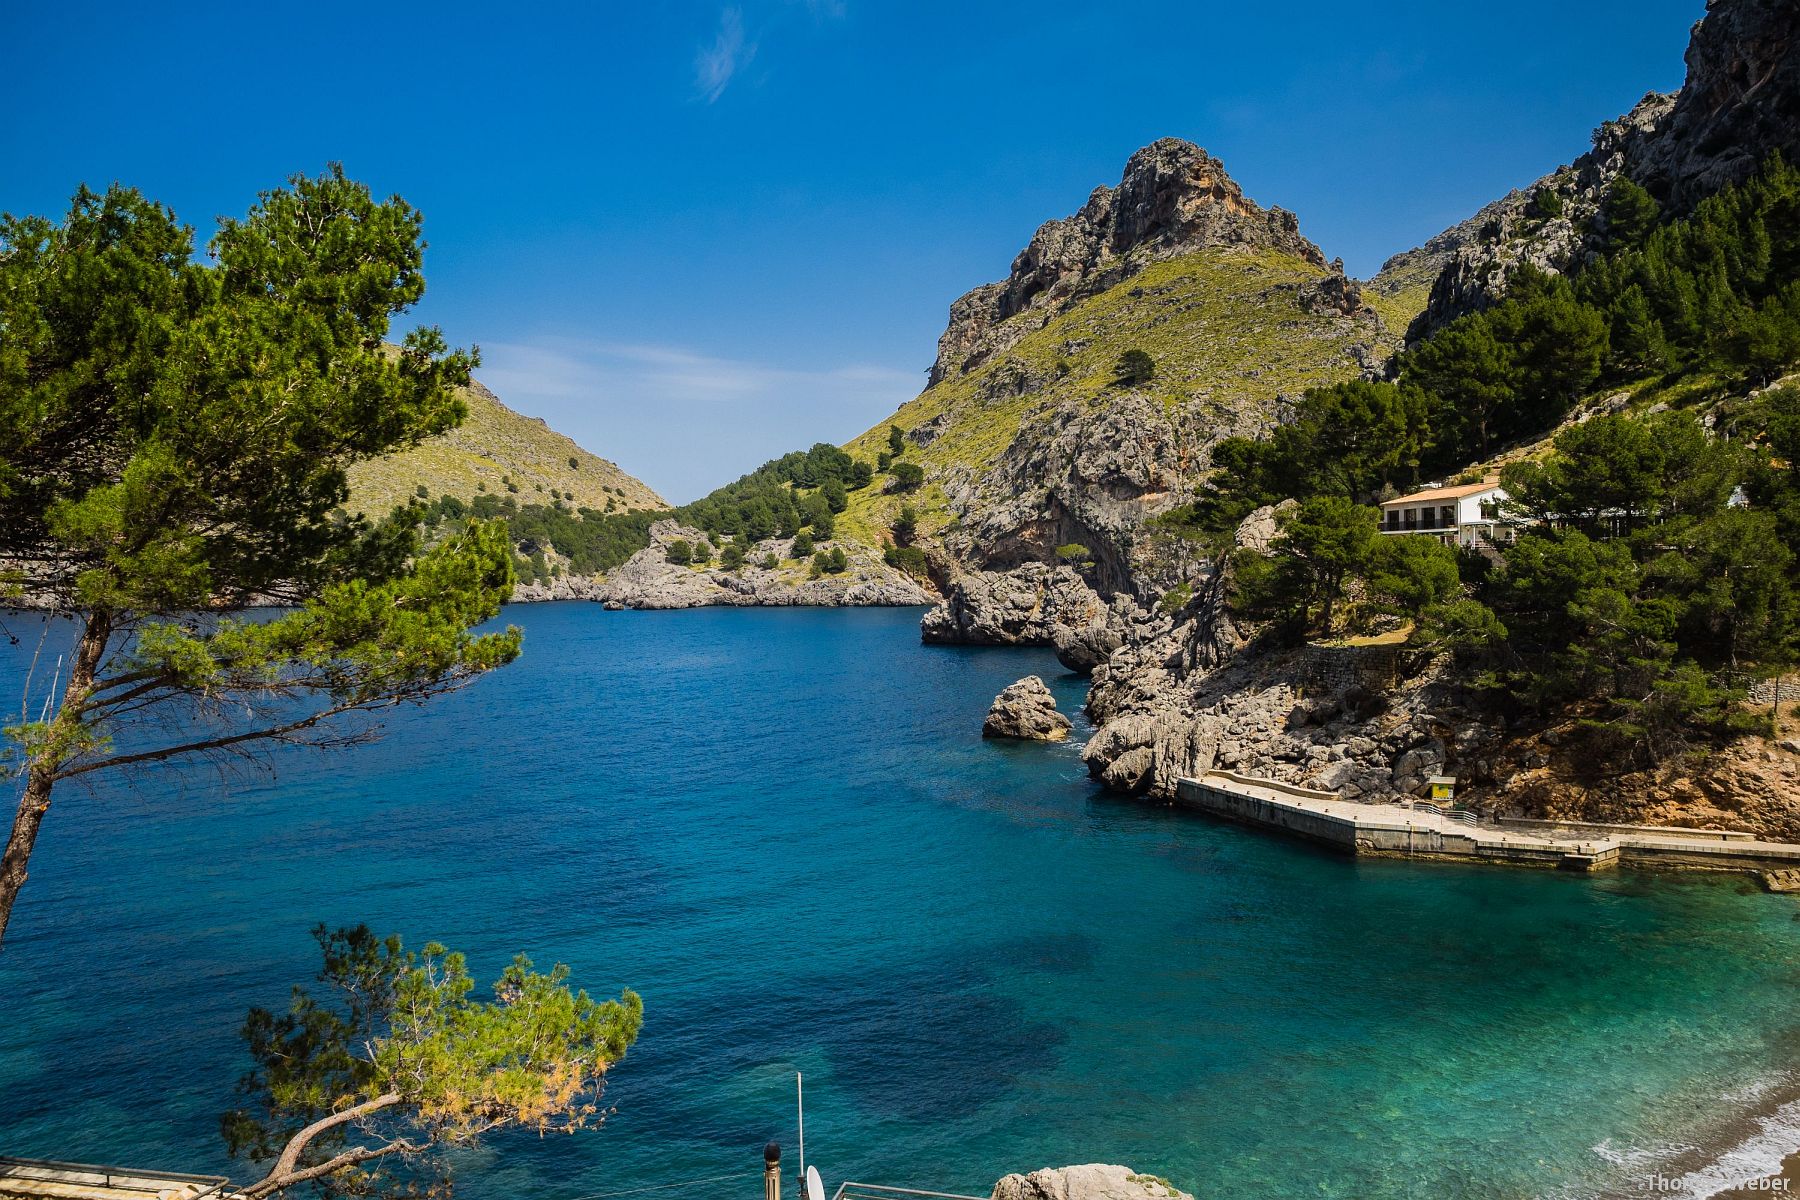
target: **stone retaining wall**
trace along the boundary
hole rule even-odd
[[[1748,689],[1748,697],[1752,702],[1762,704],[1774,704],[1778,699],[1784,703],[1800,701],[1800,679],[1785,678],[1780,680],[1772,679],[1759,680]]]
[[[1421,674],[1433,657],[1430,653],[1395,644],[1361,646],[1310,645],[1301,651],[1297,664],[1297,673],[1309,688],[1336,694],[1352,686],[1360,686],[1376,692],[1391,690],[1400,678]]]

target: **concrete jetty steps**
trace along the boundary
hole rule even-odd
[[[1469,823],[1469,813],[1448,814],[1430,805],[1368,804],[1344,800],[1334,793],[1218,770],[1178,782],[1177,803],[1228,820],[1283,832],[1356,854],[1411,856],[1543,866],[1586,872],[1625,864],[1702,869],[1757,871],[1800,870],[1800,844],[1760,841],[1744,832],[1512,819]]]

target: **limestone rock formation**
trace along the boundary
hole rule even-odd
[[[1372,286],[1390,292],[1435,265],[1437,274],[1428,306],[1409,334],[1417,338],[1462,314],[1484,307],[1504,294],[1511,277],[1526,263],[1549,272],[1566,271],[1592,255],[1604,233],[1599,201],[1621,174],[1645,187],[1673,212],[1686,212],[1707,195],[1754,172],[1773,151],[1793,160],[1800,155],[1800,8],[1790,0],[1709,0],[1705,17],[1695,26],[1686,55],[1686,81],[1675,96],[1650,93],[1626,115],[1596,129],[1591,150],[1530,186],[1508,195],[1415,251],[1390,259]],[[1531,199],[1546,187],[1562,198],[1562,215],[1548,221],[1532,214]]]
[[[1195,448],[1236,433],[1260,433],[1272,415],[1264,406],[1245,406],[1241,415],[1215,407],[1171,412],[1151,396],[1123,391],[1098,409],[1081,399],[1065,400],[1019,431],[991,470],[959,494],[969,516],[946,540],[946,548],[963,560],[987,571],[1005,571],[1041,558],[1055,546],[1072,543],[1088,548],[1093,560],[1085,572],[1097,591],[1158,591],[1174,581],[1157,577],[1157,555],[1134,551],[1133,531],[1150,515],[1181,493],[1196,461]]]
[[[1072,568],[1030,562],[1009,573],[971,572],[954,577],[945,589],[944,599],[921,622],[921,638],[928,643],[1019,645],[1045,645],[1053,643],[1052,627],[1058,624],[1085,626],[1104,615],[1107,605]]]
[[[1402,663],[1399,648],[1388,646],[1278,650],[1249,638],[1228,608],[1230,565],[1213,571],[1169,628],[1139,643],[1122,647],[1096,670],[1086,709],[1097,728],[1082,754],[1091,774],[1110,790],[1170,798],[1179,780],[1218,767],[1340,791],[1347,798],[1393,800],[1415,791],[1445,758],[1445,728],[1453,721],[1454,697],[1439,684],[1443,663],[1429,658]],[[1236,531],[1235,548],[1266,552],[1279,528],[1280,507],[1266,507],[1250,514]],[[1410,680],[1405,699],[1390,704],[1377,696],[1404,676]],[[1476,726],[1471,719],[1455,726],[1458,731]]]
[[[983,737],[1046,741],[1059,741],[1067,738],[1073,723],[1057,709],[1055,698],[1041,677],[1032,674],[1010,685],[996,696],[983,724]]]
[[[1075,215],[1043,224],[1015,260],[1006,279],[974,289],[954,302],[930,377],[932,384],[987,361],[1078,299],[1109,288],[1159,259],[1209,246],[1259,246],[1278,249],[1322,266],[1326,261],[1316,246],[1300,235],[1295,215],[1278,208],[1264,210],[1248,199],[1218,161],[1190,142],[1166,137],[1139,150],[1128,160],[1118,188],[1098,187]]]
[[[994,1187],[991,1200],[1193,1200],[1190,1196],[1159,1177],[1140,1174],[1127,1167],[1115,1165],[1087,1164],[1005,1176]]]
[[[1103,619],[1096,619],[1080,627],[1059,623],[1051,629],[1052,644],[1059,662],[1069,670],[1078,674],[1088,674],[1108,660],[1113,652],[1123,645],[1124,638],[1113,623]]]
[[[1771,151],[1779,150],[1791,163],[1800,157],[1800,8],[1790,0],[1709,0],[1705,17],[1695,26],[1686,55],[1687,79],[1656,135],[1634,147],[1628,170],[1632,177],[1677,211],[1686,211],[1707,195],[1754,172]]]
[[[931,388],[849,448],[868,457],[888,452],[889,423],[904,432],[902,460],[921,466],[925,483],[899,499],[874,490],[852,502],[857,523],[878,529],[896,520],[902,502],[919,505],[945,603],[921,627],[929,642],[1058,645],[1072,670],[1090,671],[1152,623],[1165,594],[1205,570],[1192,547],[1175,546],[1149,522],[1193,499],[1219,440],[1261,435],[1286,418],[1306,387],[1379,375],[1400,341],[1354,283],[1299,233],[1293,215],[1251,203],[1217,160],[1190,143],[1165,138],[1132,155],[1116,188],[1098,188],[1079,213],[1042,226],[1005,278],[959,299],[944,334]],[[1132,349],[1154,358],[1150,379],[1122,380],[1115,364]]]
[[[1572,163],[1484,207],[1478,215],[1427,243],[1443,246],[1442,263],[1425,310],[1409,331],[1409,337],[1417,338],[1466,313],[1485,307],[1503,297],[1512,278],[1526,266],[1551,274],[1566,272],[1594,255],[1604,235],[1599,213],[1607,192],[1618,177],[1631,174],[1628,164],[1642,145],[1656,137],[1677,102],[1672,97],[1651,92],[1625,116],[1602,126],[1594,135],[1592,148]],[[1542,191],[1552,192],[1560,199],[1561,215],[1542,218],[1534,209],[1534,198]],[[1417,262],[1398,255],[1383,270],[1416,268]],[[1380,275],[1373,286],[1383,287]]]

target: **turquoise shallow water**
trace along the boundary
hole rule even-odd
[[[647,998],[646,1033],[607,1091],[618,1112],[602,1131],[572,1139],[503,1138],[461,1164],[460,1195],[558,1200],[756,1168],[764,1140],[794,1147],[793,1071],[807,1073],[807,1156],[827,1177],[981,1193],[1006,1171],[1081,1161],[1121,1161],[1205,1196],[1409,1197],[1627,1194],[1680,1147],[1723,1137],[1718,1120],[1763,1102],[1800,1058],[1800,907],[1732,878],[1547,873],[1342,859],[1194,817],[1108,798],[1089,786],[1075,747],[984,744],[977,731],[992,694],[1024,673],[1043,673],[1072,712],[1083,690],[1046,652],[920,647],[915,610],[608,613],[588,604],[508,609],[528,633],[524,659],[469,691],[395,720],[380,746],[328,756],[285,754],[278,776],[167,770],[57,802],[0,964],[0,1152],[228,1173],[215,1125],[242,1063],[234,1030],[251,1003],[276,1004],[315,968],[309,925],[359,921],[464,948],[488,977],[516,950],[567,963],[595,993],[633,986]],[[750,1200],[760,1186],[749,1176],[701,1192]]]

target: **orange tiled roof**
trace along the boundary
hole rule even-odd
[[[1381,503],[1382,508],[1440,500],[1458,499],[1486,491],[1495,490],[1500,485],[1495,481],[1489,480],[1480,483],[1424,490]]]

